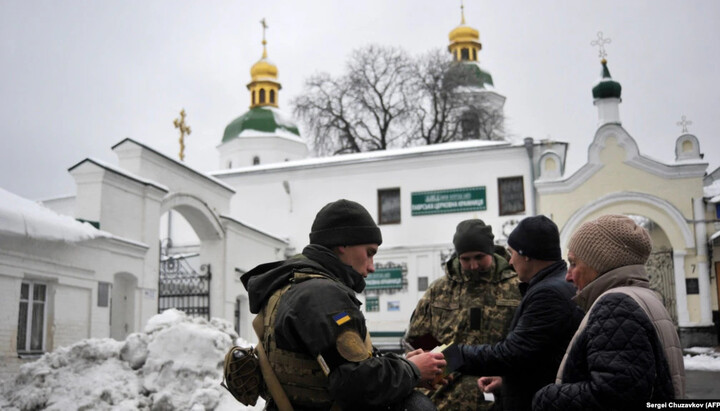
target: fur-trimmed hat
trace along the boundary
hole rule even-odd
[[[312,226],[309,236],[311,244],[316,244],[331,248],[335,246],[345,246],[363,244],[382,244],[381,231],[366,209],[356,202],[344,199],[340,199],[324,206],[317,214]]]
[[[508,245],[520,255],[529,257],[534,259],[548,261],[558,261],[562,259],[558,227],[554,222],[544,215],[525,217],[516,227],[511,233],[508,238]]]
[[[459,255],[469,251],[477,251],[491,255],[494,253],[494,237],[491,226],[486,225],[482,220],[478,219],[463,220],[457,226],[453,241],[457,254]]]
[[[628,217],[620,215],[604,215],[594,220],[584,223],[574,232],[568,245],[568,249],[574,253],[577,258],[581,260],[601,274],[605,273],[616,268],[629,265],[644,264],[648,259],[652,249],[652,243],[648,232]]]

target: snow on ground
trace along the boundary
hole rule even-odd
[[[124,342],[108,338],[83,340],[68,347],[63,347],[44,355],[36,361],[22,366],[17,377],[0,385],[0,409],[7,410],[119,410],[150,410],[155,411],[178,410],[202,411],[261,410],[265,404],[261,398],[254,407],[245,407],[220,386],[224,356],[233,343],[248,347],[247,342],[239,338],[229,322],[219,319],[208,320],[188,316],[181,311],[170,309],[151,318],[143,332],[131,334]],[[685,350],[685,366],[687,370],[720,371],[720,352],[713,348],[695,347]]]
[[[185,410],[200,411],[261,410],[265,404],[261,398],[254,407],[245,407],[220,386],[224,356],[234,342],[238,345],[245,346],[250,345],[238,337],[228,321],[217,319],[207,320],[188,316],[177,310],[172,309],[150,318],[144,332],[131,334],[125,341],[117,341],[109,338],[84,340],[68,347],[61,347],[34,362],[22,365],[16,379],[5,382],[0,389],[0,410],[70,410]]]
[[[685,370],[710,371],[720,371],[720,352],[717,348],[705,347],[692,347],[684,350],[685,354],[684,358]]]

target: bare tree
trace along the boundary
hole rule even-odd
[[[414,126],[408,145],[425,144],[436,144],[452,141],[474,139],[497,139],[502,137],[504,119],[501,111],[494,107],[486,90],[479,87],[477,68],[470,63],[461,63],[452,61],[451,56],[442,50],[436,49],[415,60],[413,78],[413,113]]]
[[[406,123],[410,113],[407,95],[412,61],[402,49],[371,45],[355,51],[347,65],[346,73],[337,79],[323,73],[313,76],[305,82],[305,90],[301,96],[293,100],[294,114],[305,122],[309,126],[313,149],[319,154],[336,154],[365,151],[380,150],[396,145],[402,144],[407,133]]]

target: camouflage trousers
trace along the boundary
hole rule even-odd
[[[485,401],[483,394],[477,385],[478,376],[464,375],[459,375],[447,386],[441,387],[433,391],[423,389],[422,392],[429,396],[439,410],[456,411],[493,410],[494,402]]]

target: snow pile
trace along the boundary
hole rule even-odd
[[[260,398],[255,407],[245,407],[220,386],[224,356],[234,342],[242,346],[250,345],[238,337],[229,322],[219,319],[206,320],[201,318],[188,317],[185,313],[172,309],[150,318],[144,332],[131,334],[124,342],[111,339],[88,339],[46,354],[36,361],[22,366],[18,376],[1,387],[0,408],[12,410],[65,410],[69,409],[88,410],[190,410],[194,411],[211,410],[225,411],[236,410],[261,410],[265,404]]]
[[[708,371],[720,371],[720,352],[716,348],[706,347],[692,347],[684,350],[685,354],[684,359],[685,370]]]
[[[69,242],[77,242],[100,237],[110,237],[108,233],[96,229],[88,223],[82,223],[68,216],[61,215],[32,201],[23,198],[0,188],[0,231],[32,238],[48,240],[57,240]]]
[[[704,197],[711,198],[711,202],[715,202],[720,201],[717,197],[720,196],[720,180],[716,180],[711,184],[703,187]]]

